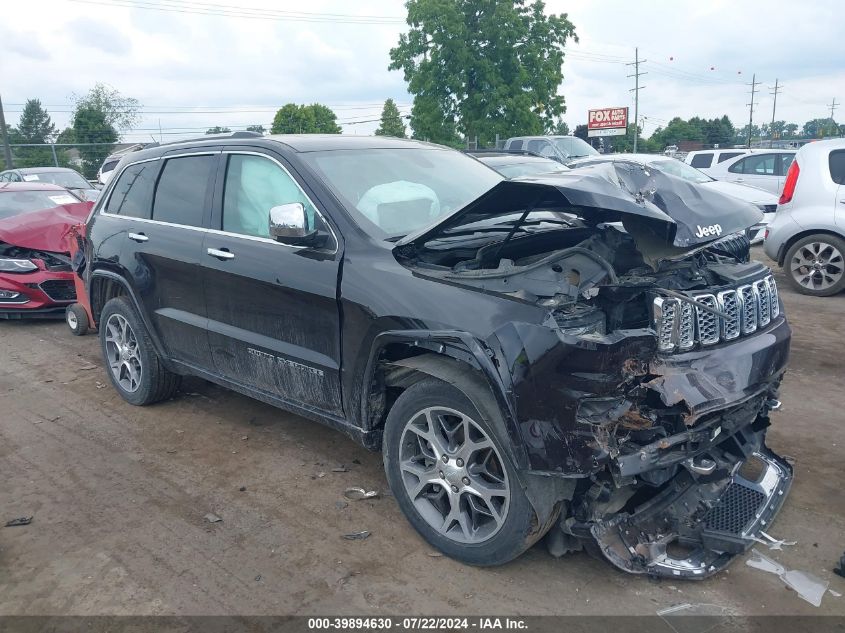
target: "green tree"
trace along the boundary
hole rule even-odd
[[[227,127],[215,126],[206,130],[205,134],[208,135],[221,134],[226,133],[230,133],[232,130]]]
[[[408,33],[400,35],[398,45],[390,51],[390,70],[402,70],[410,93],[415,96],[410,120],[415,137],[450,144],[459,142],[458,133],[472,139],[477,136],[480,144],[489,145],[497,134],[504,138],[518,134],[543,134],[565,110],[564,98],[557,93],[563,77],[564,46],[568,38],[576,38],[574,27],[565,15],[545,15],[543,0],[428,0],[407,0]]]
[[[112,151],[113,143],[117,142],[119,138],[117,130],[108,122],[106,113],[96,107],[91,106],[87,107],[76,107],[72,122],[74,143],[77,143],[82,161],[83,173],[89,179],[94,178],[103,161]]]
[[[575,127],[573,134],[575,136],[589,142],[588,132],[588,128],[587,124],[580,124]]]
[[[559,118],[554,124],[546,128],[546,133],[552,135],[561,135],[566,136],[570,135],[570,131],[569,127],[566,122]]]
[[[117,130],[132,129],[138,122],[140,118],[140,104],[136,99],[122,96],[119,91],[101,83],[98,83],[83,96],[75,95],[75,109],[91,108],[102,112],[105,123]]]
[[[270,130],[272,134],[323,133],[336,134],[341,132],[341,128],[337,125],[335,112],[323,104],[300,105],[289,103],[278,110],[275,116]]]
[[[47,144],[51,142],[56,132],[56,128],[46,110],[43,109],[39,99],[28,99],[25,104],[17,127],[11,129],[10,138],[10,144]],[[17,147],[15,151],[15,166],[20,167],[36,167],[53,165],[52,151],[48,148],[28,147]]]
[[[263,135],[266,131],[266,130],[263,125],[250,125],[246,127],[247,132],[248,131],[255,132],[259,133]]]
[[[605,143],[610,145],[613,152],[620,153],[626,153],[633,152],[633,142],[635,131],[637,134],[637,151],[640,153],[646,151],[646,141],[642,136],[642,129],[630,122],[627,127],[627,133],[624,135],[605,137]]]
[[[384,136],[389,136],[401,138],[405,138],[406,134],[406,127],[402,120],[399,110],[392,98],[388,98],[385,102],[382,110],[380,126],[375,130],[375,135]]]
[[[798,131],[799,127],[796,123],[790,123],[785,125],[783,132],[783,136],[791,138],[797,136]]]

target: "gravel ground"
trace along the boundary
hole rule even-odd
[[[0,615],[131,614],[521,614],[649,614],[677,603],[718,603],[734,614],[845,614],[845,598],[827,593],[818,609],[800,599],[774,576],[745,566],[742,558],[716,577],[700,582],[656,581],[624,574],[582,553],[555,560],[539,545],[511,564],[495,569],[471,568],[437,555],[414,532],[387,493],[380,458],[333,431],[199,380],[188,380],[179,399],[142,409],[125,404],[107,382],[95,336],[73,338],[62,322],[0,322],[0,518],[35,515],[29,526],[0,528]],[[774,415],[768,442],[775,450],[794,459],[796,475],[792,493],[770,533],[799,543],[781,552],[765,552],[789,567],[808,571],[830,581],[832,589],[845,594],[845,582],[831,571],[845,548],[845,495],[842,481],[845,414],[841,400],[845,346],[845,295],[824,299],[807,298],[791,292],[780,277],[781,294],[794,329],[791,366],[782,389],[783,410]],[[342,503],[342,491],[351,485],[382,490],[381,499]],[[373,533],[364,541],[344,541],[342,534],[362,530]],[[218,515],[223,521],[207,523],[207,513]],[[343,464],[349,472],[332,472]]]

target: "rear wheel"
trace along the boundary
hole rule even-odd
[[[118,297],[108,301],[104,307],[100,319],[100,341],[108,375],[114,387],[124,399],[132,404],[142,406],[170,398],[177,392],[182,377],[166,369],[160,359],[144,326],[128,298]]]
[[[410,522],[426,541],[449,556],[466,563],[477,565],[495,565],[507,562],[518,556],[543,535],[544,530],[538,529],[535,514],[518,481],[512,464],[494,432],[467,397],[452,385],[429,378],[412,386],[399,397],[388,415],[383,445],[385,469],[390,487],[400,507]]]
[[[826,234],[815,234],[801,239],[791,246],[786,255],[784,262],[784,268],[788,281],[792,287],[800,293],[813,296],[831,296],[845,289],[845,241],[835,236]]]

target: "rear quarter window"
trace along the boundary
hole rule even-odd
[[[831,177],[835,183],[841,185],[845,184],[845,150],[838,150],[830,153],[829,158],[829,166]]]
[[[157,160],[128,166],[121,174],[109,198],[104,211],[111,214],[147,219],[151,218],[151,205],[155,179],[160,164]]]
[[[712,163],[713,153],[705,153],[703,154],[698,154],[693,157],[690,164],[692,167],[699,168],[709,168]]]
[[[718,155],[717,163],[720,163],[735,157],[743,155],[744,152],[723,152]]]

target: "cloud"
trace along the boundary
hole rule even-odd
[[[67,26],[76,44],[82,46],[87,46],[112,55],[124,56],[132,50],[131,40],[114,25],[102,20],[91,18],[78,18],[71,21]]]
[[[31,60],[50,60],[50,54],[46,47],[41,44],[39,37],[35,32],[13,30],[8,22],[6,25],[0,25],[0,50]]]

